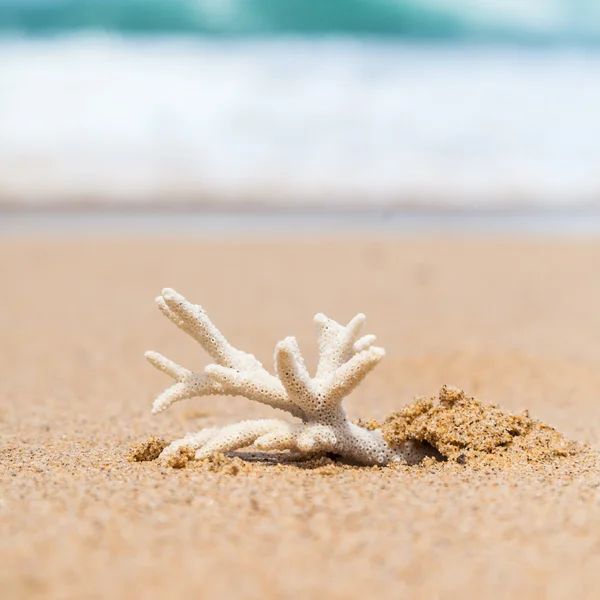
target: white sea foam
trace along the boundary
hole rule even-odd
[[[89,37],[29,41],[15,39],[0,41],[0,201],[56,203],[94,201],[120,203],[168,202],[179,201],[276,205],[283,204],[476,206],[600,204],[600,55],[573,51],[439,46],[410,46],[370,41],[287,39],[265,41],[139,40]]]

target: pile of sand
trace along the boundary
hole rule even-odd
[[[145,441],[132,447],[130,454],[130,459],[134,462],[144,462],[156,460],[160,454],[169,444],[162,438],[152,436]]]
[[[445,459],[471,465],[481,463],[503,466],[512,463],[538,463],[578,454],[587,450],[586,446],[569,440],[550,426],[531,418],[527,410],[520,414],[513,414],[495,405],[486,405],[456,388],[444,385],[439,392],[439,398],[418,398],[411,404],[386,419],[382,428],[383,438],[392,446],[400,446],[411,441],[426,443],[434,447]]]

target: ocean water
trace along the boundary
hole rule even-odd
[[[480,2],[465,0],[339,0],[335,3],[286,0],[0,0],[0,204],[195,205],[217,207],[304,207],[487,208],[600,206],[600,2],[571,0],[512,0]]]
[[[0,0],[0,30],[30,35],[60,33],[77,30],[115,31],[125,34],[191,34],[229,37],[283,35],[329,35],[384,36],[395,39],[507,41],[523,43],[570,43],[583,44],[600,42],[600,6],[596,0],[340,0],[331,3],[315,0]]]

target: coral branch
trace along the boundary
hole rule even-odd
[[[153,366],[170,376],[178,382],[163,392],[154,402],[153,413],[161,412],[177,401],[207,395],[243,395],[254,401],[280,409],[300,418],[304,416],[301,410],[287,399],[280,381],[269,373],[253,355],[234,348],[225,338],[210,320],[201,306],[191,304],[181,295],[167,287],[156,300],[158,306],[162,313],[200,344],[215,359],[215,364],[209,365],[205,370],[205,374],[199,374],[184,368],[155,352],[147,352],[145,356]]]
[[[236,349],[228,343],[225,338],[210,320],[201,306],[191,304],[181,295],[169,288],[164,288],[162,296],[157,298],[157,303],[162,312],[200,344],[213,358],[217,364],[233,368],[253,370],[259,370],[263,368],[261,363],[252,355]]]
[[[212,364],[206,367],[205,372],[215,383],[219,383],[228,395],[236,395],[243,396],[253,401],[259,402],[290,413],[295,416],[303,417],[302,411],[296,406],[291,404],[280,381],[269,374],[265,375],[259,371],[241,372],[235,369]]]
[[[350,394],[364,379],[367,375],[380,361],[385,356],[385,352],[382,348],[376,347],[371,347],[356,354],[345,363],[338,367],[327,380],[325,385],[327,389],[327,401],[329,405],[336,405],[341,403],[344,397]]]
[[[311,407],[306,405],[304,399],[314,397],[312,381],[306,368],[296,340],[294,337],[289,337],[277,344],[275,354],[276,372],[288,396],[296,406],[300,407],[304,412]]]
[[[159,370],[170,376],[178,382],[168,388],[157,398],[153,404],[152,413],[156,414],[164,410],[174,403],[182,400],[204,395],[225,393],[221,387],[207,376],[193,372],[180,366],[158,353],[151,351],[144,353],[149,362]]]
[[[290,425],[278,420],[247,420],[224,427],[217,435],[212,438],[196,452],[196,459],[203,459],[222,452],[227,452],[250,446],[258,440],[266,437],[272,449],[281,449],[284,437],[288,444]]]
[[[356,343],[359,333],[366,320],[365,316],[360,312],[344,327],[320,313],[313,317],[318,330],[319,360],[316,377],[321,378],[332,373],[337,368],[346,362],[355,352],[354,344]],[[374,340],[374,335],[369,341]]]

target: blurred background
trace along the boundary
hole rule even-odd
[[[576,208],[600,205],[600,2],[596,0],[141,0],[0,0],[0,205],[4,207],[195,207],[209,209],[418,209],[422,210]]]

